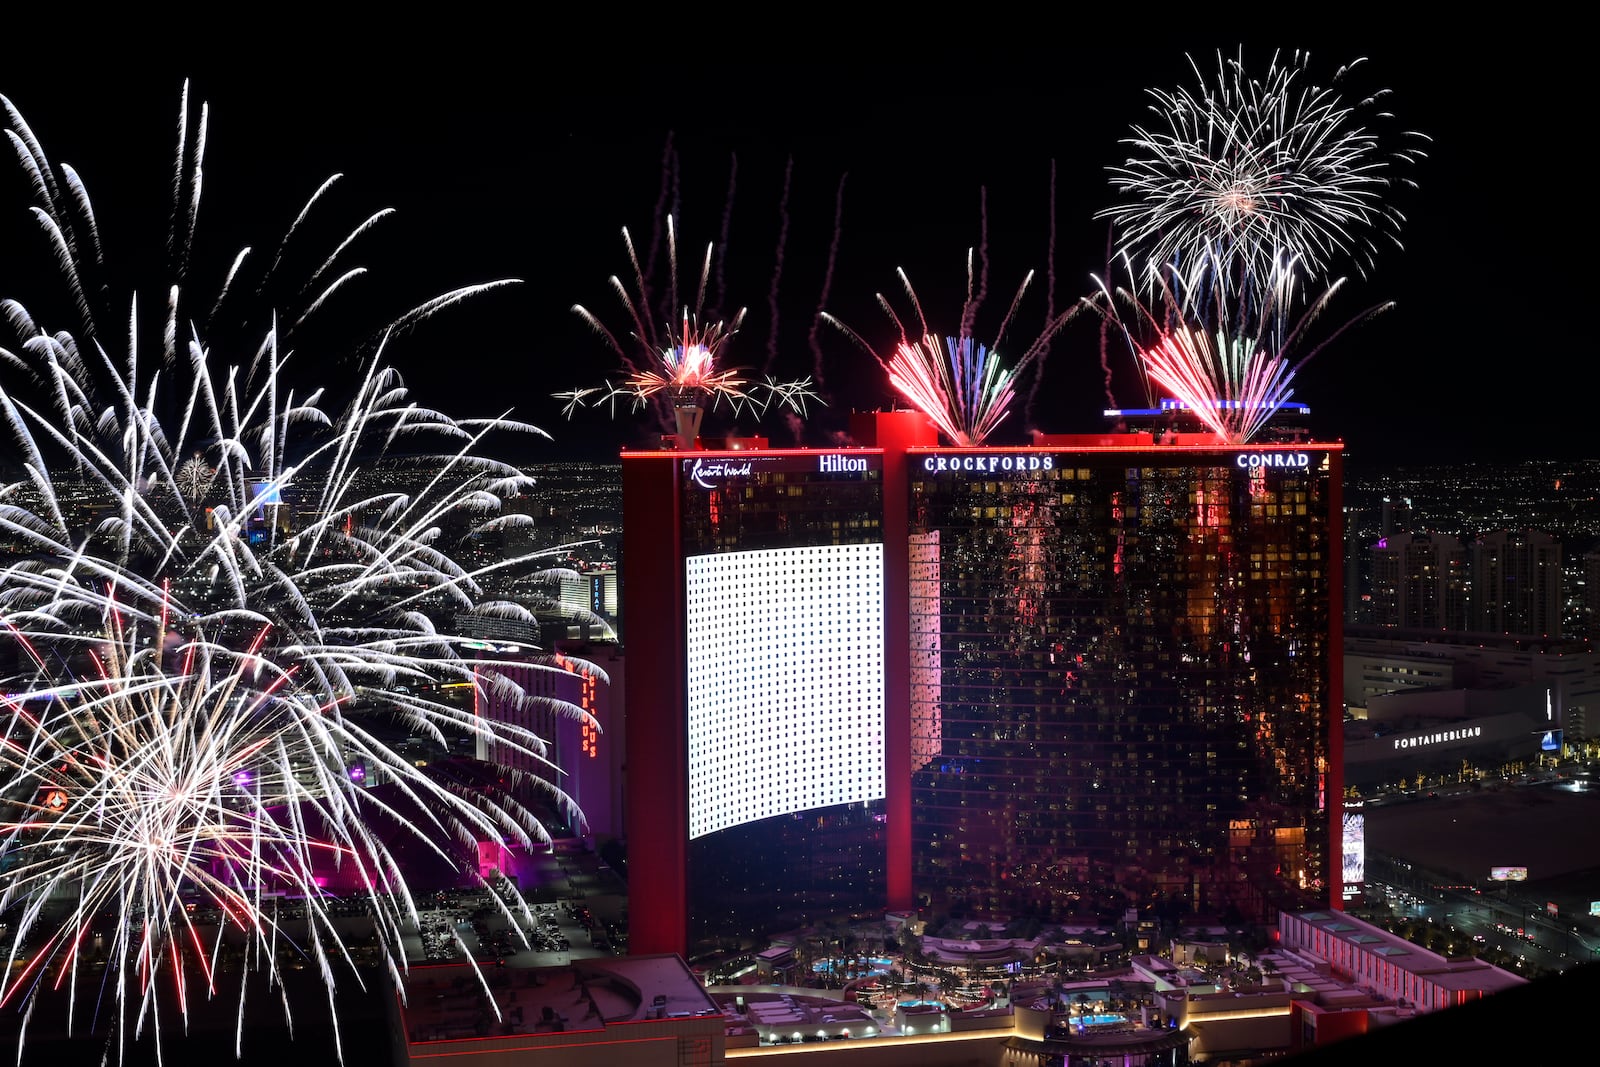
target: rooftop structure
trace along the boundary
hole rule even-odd
[[[481,972],[468,965],[415,968],[407,980],[405,1003],[397,1007],[407,1063],[443,1057],[456,1064],[491,1064],[537,1053],[573,1056],[576,1049],[591,1058],[559,1062],[659,1064],[665,1067],[721,1061],[725,1023],[720,1009],[680,958],[672,955],[585,959],[561,968],[496,968]],[[682,1059],[684,1049],[699,1050],[695,1057]]]

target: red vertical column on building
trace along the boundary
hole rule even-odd
[[[1343,458],[1341,449],[1330,449],[1328,524],[1329,663],[1327,695],[1328,739],[1328,768],[1326,780],[1330,826],[1329,866],[1330,908],[1343,910],[1343,830],[1344,798],[1343,711],[1343,593],[1344,571]]]
[[[629,949],[639,955],[687,952],[687,761],[682,537],[677,488],[677,457],[670,453],[623,454],[623,576],[626,583],[628,623],[633,627],[650,627],[650,639],[629,644],[625,704],[628,757],[625,765],[629,902]]]
[[[859,443],[883,448],[883,530],[885,573],[885,627],[884,668],[887,905],[889,910],[910,910],[914,904],[912,877],[912,820],[910,758],[910,602],[908,521],[909,495],[908,448],[938,444],[937,431],[921,411],[858,413],[852,416],[852,434]]]

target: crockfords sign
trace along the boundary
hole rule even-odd
[[[1421,747],[1443,742],[1476,738],[1481,736],[1482,728],[1477,726],[1444,731],[1407,738],[1396,738],[1393,743],[1394,749],[1407,749]]]
[[[1054,469],[1054,457],[1050,455],[958,455],[954,456],[930,456],[924,458],[922,464],[925,471],[932,473],[947,471],[981,473],[1041,471]]]
[[[1270,452],[1268,453],[1241,453],[1236,456],[1236,464],[1240,469],[1263,468],[1283,468],[1304,469],[1310,467],[1310,454],[1305,452]]]

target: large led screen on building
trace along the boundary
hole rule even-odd
[[[1364,879],[1364,813],[1346,812],[1343,816],[1342,851],[1344,898],[1359,895]]]
[[[882,543],[798,547],[693,556],[686,559],[687,709],[689,838],[694,839],[734,825],[820,807],[884,798],[884,560]]]

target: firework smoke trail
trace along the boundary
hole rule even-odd
[[[969,250],[967,297],[962,309],[960,324],[960,337],[972,336],[977,310],[986,301],[989,271],[988,252],[987,201],[986,188],[979,186],[979,219],[980,229],[979,242],[976,250],[977,258],[976,290],[974,290],[974,278],[973,255]]]
[[[1331,87],[1302,84],[1309,56],[1298,51],[1286,59],[1275,54],[1261,78],[1247,74],[1241,57],[1226,61],[1219,51],[1213,82],[1190,57],[1197,89],[1150,90],[1156,127],[1136,126],[1124,142],[1137,153],[1112,170],[1112,184],[1126,199],[1095,216],[1112,219],[1119,233],[1118,251],[1134,256],[1151,292],[1166,271],[1213,271],[1216,283],[1253,315],[1273,303],[1281,320],[1292,314],[1279,283],[1302,284],[1328,273],[1339,257],[1350,257],[1363,275],[1375,260],[1380,237],[1397,241],[1403,217],[1390,201],[1389,165],[1416,162],[1424,153],[1411,145],[1422,136],[1408,132],[1406,146],[1385,155],[1377,133],[1361,122],[1385,93],[1347,104],[1336,89],[1353,64],[1337,71]],[[1209,291],[1192,278],[1191,292]]]
[[[788,202],[792,183],[793,161],[792,155],[787,162],[778,206],[779,230],[774,255],[773,273],[768,295],[768,302],[770,319],[768,343],[764,373],[771,374],[777,356],[779,327],[778,292],[784,264],[785,248],[789,224]]]
[[[428,838],[480,839],[512,846],[549,838],[532,809],[488,778],[446,765],[418,768],[362,725],[375,714],[440,744],[455,736],[541,760],[545,746],[535,735],[416,691],[432,682],[494,688],[515,704],[588,720],[573,704],[531,695],[509,680],[524,658],[468,660],[448,622],[470,613],[531,623],[536,608],[496,591],[562,550],[535,552],[476,569],[456,561],[451,537],[497,536],[527,520],[500,512],[500,501],[533,485],[526,473],[480,451],[489,434],[547,434],[506,416],[461,421],[415,403],[377,345],[353,398],[340,410],[287,384],[278,328],[231,340],[241,362],[218,360],[210,337],[186,313],[186,289],[166,284],[157,360],[143,360],[137,295],[115,355],[84,300],[80,332],[47,330],[15,300],[0,305],[22,343],[0,357],[27,380],[0,383],[0,426],[26,464],[27,482],[0,487],[0,621],[32,665],[0,682],[12,696],[0,765],[8,777],[0,802],[26,810],[56,753],[69,823],[6,815],[17,848],[41,834],[67,847],[4,873],[0,905],[54,948],[33,957],[71,978],[86,918],[144,900],[144,939],[119,944],[116,1004],[144,1020],[151,983],[125,979],[183,959],[178,926],[157,924],[181,883],[226,901],[226,921],[253,931],[272,928],[259,900],[267,876],[302,887],[312,856],[352,857],[392,975],[404,972],[403,924],[417,919],[402,877],[368,832],[367,815],[389,803],[369,792],[349,797],[348,770],[372,767],[407,806],[430,814],[400,820]],[[318,817],[314,844],[304,821],[255,839],[269,846],[255,871],[206,877],[191,860],[234,839],[219,818],[188,828],[183,866],[100,865],[90,879],[92,855],[149,848],[149,837],[131,841],[135,807],[116,789],[142,789],[132,775],[219,783],[231,750],[264,766],[314,768],[303,802],[286,781],[279,792]],[[33,211],[49,234],[92,225],[85,192],[63,202],[42,149],[8,100],[12,141],[42,205]],[[362,490],[362,468],[415,451],[413,485]],[[174,203],[197,206],[202,139],[180,151]],[[335,964],[350,957],[328,925],[306,949],[332,993]],[[581,828],[583,816],[557,786],[517,776],[519,795],[539,796]],[[385,336],[484,290],[472,285],[426,302],[394,319]],[[79,299],[86,260],[68,254],[99,242],[53,240],[67,288]],[[79,910],[52,929],[47,895],[71,881],[81,890]],[[153,647],[194,650],[183,665],[118,644],[129,634],[159,635]],[[139,726],[140,694],[158,692],[167,717],[159,734]],[[219,685],[230,709],[256,709],[260,741],[222,716]],[[36,986],[17,976],[0,995],[31,1004]],[[328,186],[324,182],[279,244],[279,257]],[[533,656],[535,673],[567,668]],[[87,685],[86,697],[66,701],[69,688]],[[184,214],[175,241],[194,233]],[[59,698],[36,710],[34,695]],[[329,292],[313,284],[313,307]],[[232,286],[242,252],[222,285]]]
[[[714,315],[719,312],[726,297],[725,278],[726,259],[730,243],[730,236],[737,179],[738,163],[736,154],[730,153],[729,175],[723,211],[720,238],[717,251],[715,288],[710,307]]]
[[[1109,342],[1112,320],[1109,316],[1102,316],[1099,333],[1099,353],[1107,406],[1113,408],[1118,406],[1112,386],[1113,374],[1109,359]],[[1109,277],[1113,261],[1113,228],[1108,225],[1106,249],[1106,272]],[[1150,406],[1153,402],[1150,392],[1148,378],[1140,374],[1138,378],[1144,391],[1145,406]]]
[[[1055,260],[1057,225],[1056,200],[1056,162],[1053,158],[1050,163],[1050,176],[1047,203],[1046,274],[1046,322],[1055,319],[1054,296],[1056,285]],[[1034,424],[1034,410],[1037,396],[1043,383],[1043,356],[1041,364],[1033,378],[1024,410],[1024,421],[1030,425]]]
[[[813,317],[808,336],[809,346],[813,356],[813,380],[819,389],[826,387],[823,372],[823,354],[820,342],[819,329],[829,297],[842,234],[842,218],[844,206],[844,187],[848,174],[841,175],[836,194],[834,224],[819,299],[817,312]]]
[[[1055,259],[1057,230],[1056,175],[1056,162],[1053,158],[1050,163],[1050,177],[1048,193],[1048,226],[1046,256],[1047,277],[1046,316],[1047,320],[1054,319],[1054,294],[1056,286]]]
[[[674,147],[675,131],[668,131],[664,147],[661,168],[661,180],[657,203],[652,218],[657,221],[652,233],[644,273],[648,277],[654,278],[661,241],[661,220],[676,213],[669,207],[677,201],[677,157]]]

